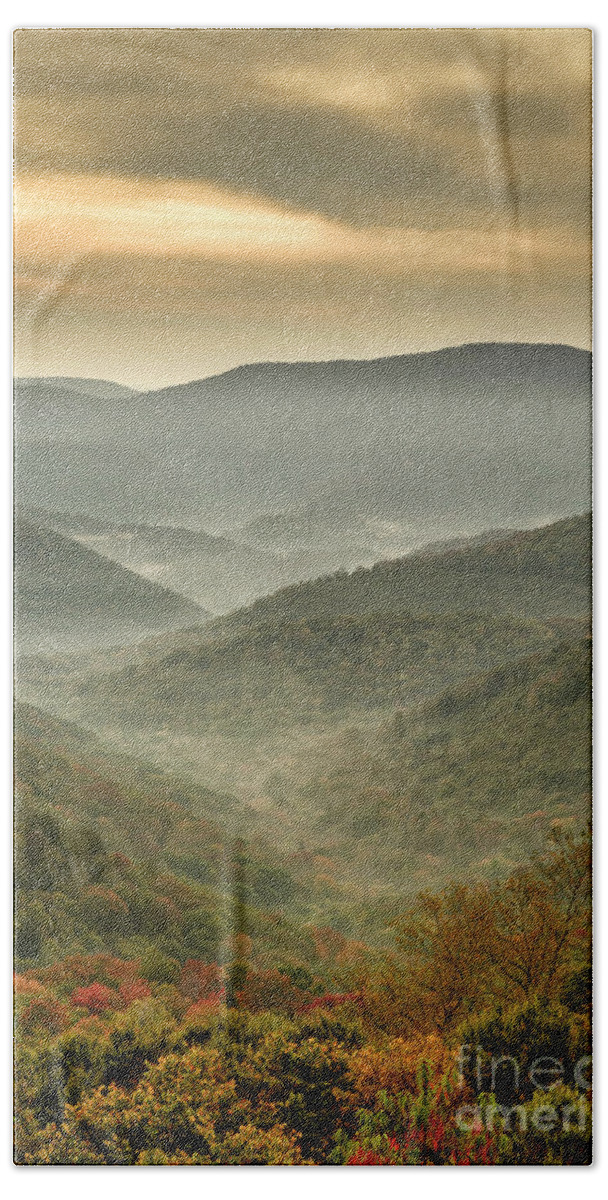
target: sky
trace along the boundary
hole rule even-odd
[[[15,34],[15,374],[104,377],[142,389],[199,378],[252,361],[380,357],[475,341],[561,342],[590,346],[590,108],[591,34],[584,29],[168,30],[163,29],[22,29]]]

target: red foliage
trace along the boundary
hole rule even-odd
[[[145,980],[139,979],[122,983],[119,988],[119,998],[122,1006],[126,1008],[137,1000],[145,999],[151,995],[150,987]]]
[[[98,983],[94,983],[89,986],[75,989],[71,997],[71,1001],[74,1006],[87,1008],[90,1014],[97,1014],[118,1007],[120,1002],[119,997],[115,990]]]
[[[223,992],[220,970],[216,963],[206,963],[200,960],[188,959],[183,966],[180,977],[179,986],[181,993],[195,1004],[199,1001],[216,997]]]
[[[453,1125],[440,1115],[431,1113],[423,1125],[413,1125],[402,1139],[388,1138],[385,1152],[367,1149],[363,1146],[358,1146],[349,1158],[346,1165],[403,1165],[419,1163],[425,1165],[490,1165],[498,1161],[498,1140],[487,1132],[475,1132],[459,1134]]]
[[[140,964],[138,960],[124,960],[108,954],[101,953],[93,955],[76,955],[36,972],[36,976],[44,982],[59,988],[67,994],[79,985],[83,986],[97,982],[109,985],[118,982],[126,982],[139,978]]]
[[[185,1013],[184,1020],[187,1022],[204,1017],[218,1009],[225,999],[225,995],[222,991],[198,1001],[189,1008]]]

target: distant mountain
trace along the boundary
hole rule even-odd
[[[16,640],[19,651],[60,650],[117,644],[135,641],[151,633],[200,623],[209,615],[197,606],[172,592],[146,580],[75,541],[18,514],[15,530]]]
[[[221,627],[225,633],[248,628],[255,622],[293,621],[323,614],[397,612],[402,610],[435,613],[483,611],[544,619],[552,617],[588,617],[590,610],[591,523],[588,513],[536,529],[479,537],[419,551],[401,559],[378,563],[369,569],[341,572],[282,590],[255,602],[249,609],[225,617]]]
[[[211,612],[224,613],[251,602],[258,596],[274,591],[283,584],[310,577],[309,563],[302,565],[297,557],[287,562],[285,557],[223,536],[215,536],[202,529],[141,523],[121,524],[88,514],[43,511],[37,507],[25,510],[29,516],[52,529],[67,535],[101,555],[162,586],[178,593]],[[318,555],[319,561],[327,563],[328,559]]]
[[[77,397],[87,396],[99,400],[123,400],[135,394],[135,389],[111,381],[89,378],[50,376],[42,378],[36,377],[20,377],[16,382],[22,394],[29,389],[33,395],[37,393],[40,400],[45,396],[49,396],[53,392],[73,395]]]
[[[261,515],[315,504],[340,525],[345,516],[406,523],[411,529],[410,546],[429,536],[436,540],[492,527],[529,526],[589,507],[590,354],[567,346],[488,343],[372,361],[256,364],[188,384],[120,397],[100,383],[97,395],[64,387],[52,380],[16,381],[17,484],[22,503],[75,512],[87,511],[121,523],[243,525]]]
[[[262,518],[234,532],[233,538],[213,535],[204,529],[140,523],[124,524],[88,514],[46,511],[40,508],[26,508],[29,518],[71,537],[101,554],[219,614],[234,610],[289,583],[302,581],[336,568],[374,562],[390,553],[398,533],[373,530],[371,521],[334,521],[311,510]],[[407,533],[398,540],[409,541]]]
[[[131,389],[109,381],[89,379],[54,377],[32,378],[28,377],[14,380],[15,433],[17,448],[30,444],[37,445],[46,440],[54,447],[85,444],[101,439],[106,440],[108,430],[115,422],[117,413],[133,404],[136,393]],[[33,502],[45,504],[45,500],[41,497]]]

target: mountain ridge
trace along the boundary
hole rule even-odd
[[[583,509],[589,502],[591,363],[589,352],[561,345],[526,343],[473,343],[459,347],[389,358],[249,365],[205,379],[132,395],[127,403],[62,394],[55,386],[43,400],[37,388],[16,386],[17,479],[22,503],[57,510],[89,511],[122,522],[191,523],[193,519],[212,528],[231,528],[264,512],[317,503],[328,513],[402,521],[411,526],[414,541],[429,529],[435,539],[462,533],[473,525],[518,526]]]
[[[358,587],[357,607],[342,611],[397,611],[414,607],[418,611],[479,611],[489,599],[496,600],[492,593],[480,596],[471,585],[471,568],[482,566],[476,584],[487,583],[491,562],[510,575],[511,607],[503,610],[525,615],[518,605],[524,602],[538,612],[539,598],[533,577],[526,582],[522,572],[527,555],[529,565],[546,573],[544,603],[555,606],[555,611],[544,610],[542,616],[579,616],[588,613],[590,593],[591,516],[585,513],[528,530],[500,531],[486,541],[462,539],[435,549],[422,547],[405,556],[379,562],[368,568],[358,568],[350,572],[342,571],[281,589],[272,595],[260,598],[247,608],[219,619],[214,625],[225,629],[235,628],[243,621],[284,618],[293,620],[322,610],[327,601],[352,604],[352,592]],[[436,580],[431,586],[428,577],[434,568],[445,574],[454,567],[462,569],[462,578],[454,580],[443,600],[438,596]],[[401,595],[409,574],[417,595],[423,592],[423,597],[417,605]],[[564,597],[554,590],[561,570],[565,573]],[[468,600],[465,607],[458,599],[457,583]],[[373,595],[374,580],[381,585]]]
[[[39,649],[47,645],[57,648],[112,644],[128,634],[127,640],[136,640],[145,633],[194,623],[209,616],[199,606],[174,592],[146,579],[73,539],[48,527],[18,515],[15,524],[15,583],[17,599],[16,626],[16,643],[21,652],[27,644]]]
[[[516,341],[502,342],[488,341],[484,342],[465,342],[430,350],[408,352],[401,354],[375,356],[368,358],[338,358],[293,360],[277,359],[266,359],[255,362],[241,363],[222,371],[200,376],[184,381],[164,384],[159,388],[141,388],[123,384],[117,381],[89,377],[37,376],[14,376],[14,383],[19,386],[40,383],[72,390],[86,391],[88,385],[102,385],[125,393],[143,396],[190,386],[247,372],[269,368],[316,368],[334,364],[338,367],[377,366],[381,364],[394,364],[408,360],[422,360],[435,356],[458,356],[462,351],[471,350],[478,351],[488,348],[492,351],[501,348],[532,348],[536,350],[565,351],[591,359],[592,351],[564,342],[534,342]]]

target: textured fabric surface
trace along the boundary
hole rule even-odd
[[[590,595],[591,559],[591,32],[583,29],[58,29],[19,29],[15,35],[15,880],[16,1162],[21,1165],[571,1165],[591,1162]]]

